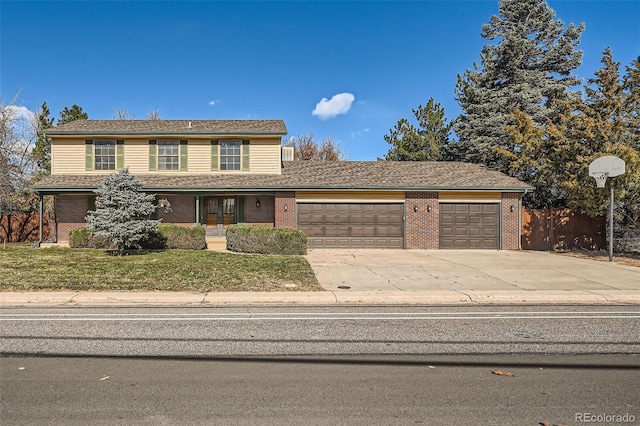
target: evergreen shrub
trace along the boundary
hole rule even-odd
[[[207,248],[204,227],[199,226],[192,228],[179,226],[172,224],[160,224],[157,231],[151,232],[148,237],[140,242],[140,248],[150,250],[176,249],[193,250],[202,250]],[[93,231],[87,228],[79,228],[72,231],[69,236],[69,244],[71,248],[85,248],[108,249],[114,248],[108,237],[100,235]]]
[[[307,235],[302,231],[284,228],[275,228],[263,225],[232,225],[227,228],[226,235],[227,249],[231,251],[245,253],[271,254],[290,255],[304,255],[307,251]]]
[[[72,248],[85,248],[108,249],[113,247],[108,237],[96,234],[95,232],[85,227],[72,230],[69,234],[69,246]]]
[[[205,228],[201,226],[189,227],[179,226],[172,224],[160,224],[158,229],[159,233],[164,239],[165,248],[170,249],[202,250],[207,248]]]

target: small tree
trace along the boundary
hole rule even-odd
[[[60,113],[60,118],[58,121],[57,125],[61,125],[67,123],[77,120],[88,119],[88,114],[83,111],[82,107],[75,104],[71,108],[65,107]]]
[[[418,124],[417,128],[405,118],[400,119],[394,128],[390,129],[390,133],[384,136],[385,141],[392,146],[386,155],[384,160],[403,161],[438,161],[443,159],[443,149],[449,142],[449,135],[451,128],[451,123],[447,123],[444,109],[430,97],[425,108],[421,105],[412,110]]]
[[[153,232],[157,231],[160,220],[152,220],[148,218],[156,209],[154,193],[149,195],[141,191],[143,183],[125,169],[105,178],[102,184],[96,191],[96,211],[89,211],[86,219],[88,227],[99,235],[108,237],[121,255],[125,249],[133,247],[140,248],[140,243],[148,238]]]
[[[312,133],[306,133],[306,134],[294,137],[288,140],[285,146],[294,147],[294,160],[312,160],[335,161],[340,161],[344,160],[348,157],[345,152],[338,142],[332,137],[327,138],[320,142],[316,141]]]

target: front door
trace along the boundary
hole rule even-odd
[[[236,223],[236,197],[207,197],[205,200],[204,218],[203,222],[206,226],[208,235],[223,236],[225,235],[226,227]]]

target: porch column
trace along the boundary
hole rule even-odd
[[[200,220],[199,209],[200,211],[200,196],[196,196],[195,199],[195,224],[197,225],[201,225]]]
[[[39,236],[38,245],[42,244],[43,238],[43,211],[44,209],[43,194],[39,194]]]

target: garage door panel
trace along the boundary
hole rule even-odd
[[[463,203],[442,203],[439,207],[439,226],[440,236],[439,247],[445,249],[498,249],[498,216],[499,204]]]
[[[309,248],[329,248],[333,247],[344,248],[403,248],[404,230],[404,205],[400,203],[391,204],[361,203],[298,203],[298,229],[307,233]]]
[[[496,204],[484,204],[483,207],[483,213],[492,214],[497,214],[498,210],[498,205]]]

